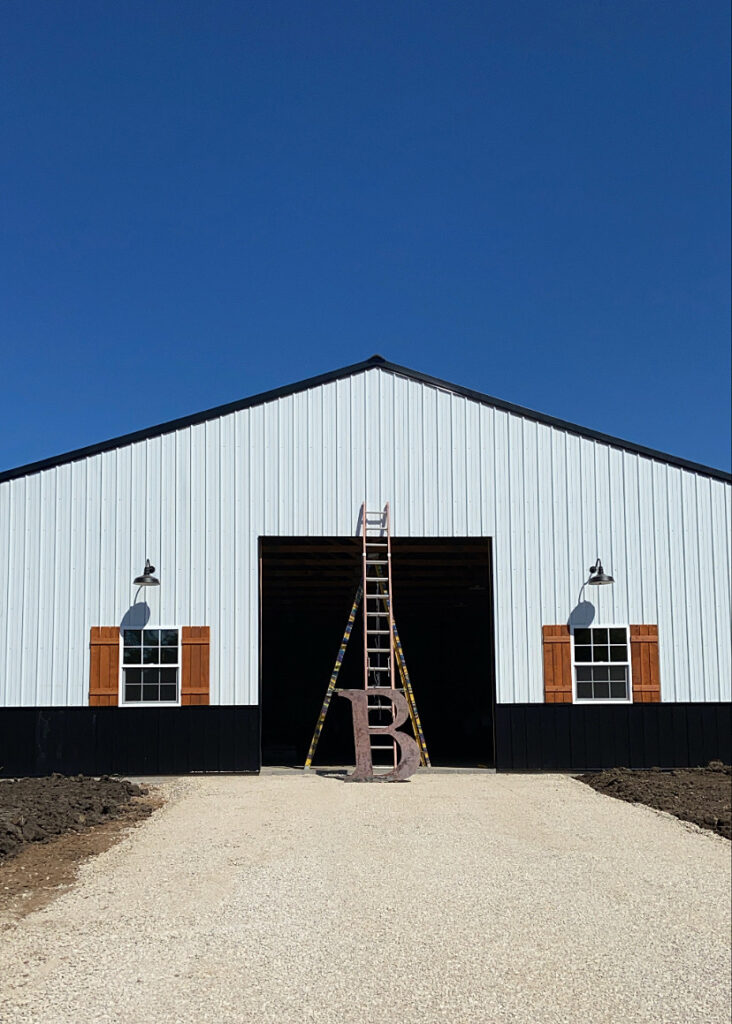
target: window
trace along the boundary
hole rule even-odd
[[[176,628],[159,628],[155,629],[122,629],[122,704],[126,705],[152,703],[157,704],[179,704],[180,631]]]
[[[575,683],[574,701],[611,701],[629,702],[631,698],[628,626],[599,626],[588,628],[575,628],[572,635],[573,660]]]

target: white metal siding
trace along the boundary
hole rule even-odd
[[[9,705],[87,704],[89,627],[121,623],[135,593],[131,583],[148,555],[159,570],[162,587],[142,593],[151,609],[150,623],[210,625],[212,633],[212,703],[256,703],[258,690],[258,536],[263,535],[347,535],[355,533],[359,507],[365,493],[372,508],[391,501],[395,535],[493,537],[498,697],[502,703],[543,700],[541,625],[566,622],[577,604],[587,568],[599,555],[616,580],[615,586],[587,589],[582,596],[596,606],[596,621],[659,623],[663,701],[730,699],[730,486],[721,481],[595,441],[376,368],[158,437],[0,484],[0,679],[2,703]]]

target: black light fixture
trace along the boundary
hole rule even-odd
[[[134,579],[133,584],[139,586],[159,586],[160,584],[159,580],[153,575],[155,571],[155,567],[151,564],[149,559],[146,559],[146,562],[143,574]]]
[[[604,572],[600,559],[598,557],[594,566],[590,567],[589,570],[590,576],[587,582],[591,585],[602,585],[611,584],[615,582],[613,577]]]

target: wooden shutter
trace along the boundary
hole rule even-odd
[[[630,654],[631,658],[633,701],[639,703],[661,702],[660,687],[658,625],[645,625],[630,625]]]
[[[568,625],[546,625],[542,627],[543,640],[545,703],[572,703],[573,697],[570,636]]]
[[[182,664],[181,671],[181,705],[209,705],[209,699],[210,626],[202,627],[183,627],[181,631]]]
[[[89,705],[94,706],[117,706],[119,691],[119,627],[99,627],[91,627],[90,638],[90,672]]]

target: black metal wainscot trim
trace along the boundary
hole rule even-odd
[[[161,775],[200,772],[254,772],[260,769],[260,710],[258,706],[196,706],[176,708],[55,707],[51,708],[0,708],[0,777],[43,776],[56,772],[64,774],[88,774]]]
[[[732,703],[668,703],[590,706],[586,705],[496,704],[496,765],[498,770],[565,771],[588,771],[613,767],[648,768],[655,767],[668,768],[706,765],[712,759],[732,762]]]

